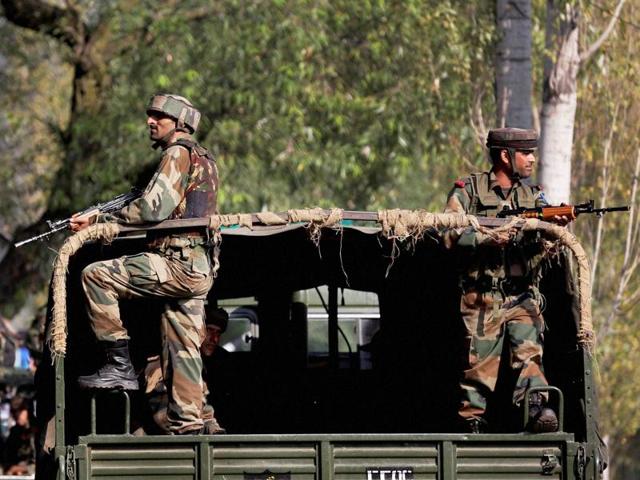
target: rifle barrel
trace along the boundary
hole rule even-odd
[[[21,246],[32,242],[38,240],[49,237],[51,235],[56,232],[57,232],[66,228],[66,225],[61,225],[63,226],[58,226],[48,231],[30,238],[24,240],[19,242],[15,243],[15,247],[17,248]]]
[[[611,207],[600,209],[600,210],[608,212],[617,211],[630,211],[630,206],[625,206]]]
[[[91,212],[97,209],[98,210],[104,213],[110,213],[119,210],[135,199],[142,195],[142,191],[136,188],[132,188],[130,192],[124,193],[117,196],[112,199],[100,204],[100,203],[87,208],[80,212],[79,215]],[[68,227],[70,223],[70,218],[53,221],[48,220],[47,225],[49,226],[50,230],[46,232],[16,243],[15,246],[16,248],[34,241],[49,237],[52,234]]]

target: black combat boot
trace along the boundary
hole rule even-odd
[[[546,401],[541,393],[536,392],[529,395],[529,420],[526,429],[534,433],[545,433],[558,431],[559,424],[558,419],[554,410],[546,405]]]
[[[456,431],[462,433],[486,433],[488,429],[488,424],[486,420],[482,418],[478,417],[464,418],[458,416]]]
[[[488,425],[486,421],[482,418],[473,418],[468,420],[468,425],[469,433],[479,434],[482,433],[486,433]]]
[[[137,377],[130,359],[127,340],[119,340],[115,342],[103,342],[106,358],[106,362],[96,373],[91,375],[78,377],[78,383],[81,388],[88,389],[111,389],[138,390],[139,388]]]

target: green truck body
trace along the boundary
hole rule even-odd
[[[244,480],[250,479],[332,480],[362,480],[457,479],[461,480],[502,479],[562,479],[595,478],[593,473],[576,471],[581,462],[586,459],[583,445],[575,442],[569,433],[533,435],[390,434],[282,435],[235,435],[185,438],[149,437],[139,438],[115,435],[82,436],[67,458],[75,470],[76,478],[91,479],[131,478]]]
[[[523,411],[512,411],[508,399],[492,406],[495,432],[480,434],[456,433],[457,385],[461,370],[455,256],[427,237],[399,250],[375,229],[351,227],[322,230],[318,245],[310,240],[306,229],[291,225],[262,231],[228,230],[223,235],[220,273],[209,299],[227,307],[239,298],[254,298],[259,328],[246,335],[247,351],[231,352],[228,434],[191,436],[133,435],[141,395],[117,392],[89,395],[75,388],[75,378],[89,369],[94,349],[83,311],[83,296],[78,282],[80,270],[90,262],[144,249],[143,241],[136,237],[120,239],[109,246],[86,245],[70,264],[67,284],[69,327],[67,354],[38,371],[39,415],[44,437],[56,440],[52,451],[40,454],[37,478],[91,479],[342,480],[451,480],[600,479],[606,462],[597,430],[596,403],[591,354],[577,341],[577,310],[570,259],[565,254],[550,263],[542,288],[548,302],[546,317],[549,328],[544,364],[551,382],[560,391],[551,393],[564,425],[560,432],[543,434],[522,433]],[[378,334],[364,336],[345,320],[349,299],[343,289],[374,293],[380,298]],[[122,305],[123,315],[132,336],[132,351],[141,351],[136,365],[157,339],[151,338],[154,305]],[[326,345],[318,349],[309,337],[310,309],[309,292],[320,286],[326,313]]]

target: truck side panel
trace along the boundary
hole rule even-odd
[[[230,435],[225,437],[138,437],[111,435],[81,437],[81,444],[75,448],[77,479],[105,480],[119,478],[147,479],[282,480],[490,480],[573,479],[573,462],[576,446],[568,434],[522,435],[426,435],[398,435],[391,439],[376,435],[273,435],[247,436],[240,439]]]

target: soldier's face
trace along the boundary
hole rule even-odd
[[[172,131],[175,127],[175,121],[171,118],[165,115],[157,113],[148,114],[147,123],[149,130],[149,136],[151,140],[155,141],[159,140],[163,138]]]
[[[215,325],[206,325],[206,336],[204,341],[201,347],[202,353],[206,356],[212,355],[216,348],[219,344],[222,332],[221,328]]]
[[[521,178],[527,178],[531,176],[533,172],[534,165],[536,160],[533,150],[517,150],[516,153],[515,163],[516,169]]]

